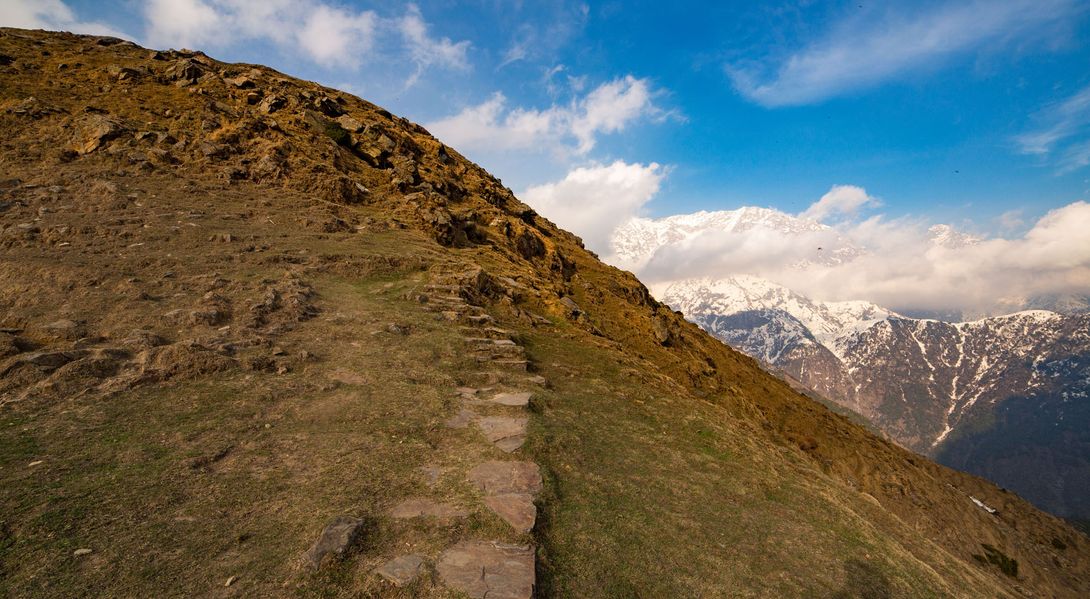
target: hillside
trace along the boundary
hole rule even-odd
[[[412,123],[353,96],[256,66],[220,63],[198,52],[147,50],[115,39],[2,29],[0,41],[0,595],[21,596],[616,597],[1041,597],[1090,595],[1090,541],[1062,521],[982,479],[950,470],[895,446],[796,392],[656,300],[633,275],[603,264],[576,239],[533,212],[493,177]]]
[[[717,281],[700,280],[677,282],[665,290],[661,299],[683,312],[719,339],[799,381],[800,385],[860,414],[900,444],[950,466],[985,477],[1015,491],[1050,512],[1076,520],[1090,519],[1090,475],[1087,394],[1090,387],[1086,359],[1090,352],[1090,315],[1083,313],[1062,314],[1038,310],[959,323],[909,318],[864,302],[818,302],[756,277],[734,277]]]

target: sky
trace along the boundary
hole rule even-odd
[[[761,205],[844,228],[878,219],[882,226],[919,229],[944,222],[985,239],[1025,240],[1050,216],[1090,198],[1090,3],[1076,0],[1016,0],[795,2],[589,2],[504,0],[391,2],[323,0],[0,0],[0,25],[115,34],[155,48],[196,47],[221,60],[257,63],[354,93],[413,120],[490,171],[543,214],[589,239],[608,239],[610,229],[626,219]],[[1075,282],[1083,284],[1090,257],[1077,256]],[[608,240],[590,247],[608,255]]]

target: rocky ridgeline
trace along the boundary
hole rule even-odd
[[[439,320],[461,325],[467,347],[481,370],[467,373],[466,379],[481,381],[482,387],[460,387],[454,390],[462,405],[444,423],[451,429],[477,428],[481,439],[505,454],[516,454],[526,441],[529,418],[525,413],[534,394],[518,387],[525,385],[546,385],[545,378],[528,374],[525,350],[513,339],[510,331],[500,328],[484,308],[466,301],[477,287],[470,282],[484,275],[480,268],[442,267],[435,270],[434,281],[412,296],[425,310],[435,313]],[[498,539],[462,540],[434,557],[417,554],[394,555],[374,572],[397,588],[409,585],[428,569],[433,567],[442,585],[476,599],[529,599],[534,593],[536,571],[534,546]],[[465,480],[477,490],[481,503],[508,524],[517,538],[532,532],[538,515],[534,498],[542,489],[542,479],[537,463],[515,460],[487,460],[474,465],[465,474]],[[349,556],[366,532],[367,521],[347,514],[332,519],[305,557],[308,564],[318,569],[326,559],[341,560]],[[388,515],[395,520],[417,520],[437,526],[447,526],[470,515],[467,508],[430,497],[407,497],[392,507]],[[424,467],[435,483],[441,470],[438,466]]]

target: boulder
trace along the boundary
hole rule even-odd
[[[83,116],[76,121],[73,128],[74,136],[71,149],[82,155],[89,154],[102,146],[106,142],[122,135],[126,130],[123,124],[117,119],[98,113],[90,113]]]

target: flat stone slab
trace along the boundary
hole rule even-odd
[[[534,495],[542,490],[542,480],[538,464],[531,462],[509,461],[487,461],[476,466],[467,473],[468,480],[474,484],[486,495],[497,495],[515,493],[523,493]]]
[[[365,526],[363,520],[352,516],[342,515],[335,518],[324,528],[318,539],[305,556],[310,565],[315,568],[320,567],[325,559],[340,560],[348,556],[357,546],[363,535]]]
[[[411,498],[401,502],[391,509],[390,516],[396,519],[408,519],[422,517],[430,517],[446,522],[467,515],[467,511],[459,507],[425,498]]]
[[[477,420],[477,425],[488,440],[504,451],[511,452],[522,446],[525,441],[528,418],[522,417],[491,416],[493,417],[482,417]]]
[[[421,555],[410,555],[400,556],[392,559],[376,569],[376,573],[383,578],[397,587],[401,587],[411,583],[420,573],[425,560]]]
[[[464,396],[475,396],[479,389],[468,387],[459,387],[455,389],[457,394]]]
[[[454,590],[462,592],[474,599],[531,599],[535,584],[534,552],[532,547],[484,541],[469,541],[460,543],[442,553],[436,565],[436,569],[444,585]]]
[[[500,393],[489,399],[491,402],[507,406],[518,407],[523,407],[527,406],[533,394],[529,392],[516,392],[512,393]]]
[[[533,529],[536,519],[536,508],[531,495],[524,493],[511,493],[484,497],[484,503],[517,531],[521,533],[526,533]]]
[[[458,429],[468,427],[471,422],[473,422],[477,415],[470,410],[463,408],[455,415],[447,419],[444,423],[445,427]]]

